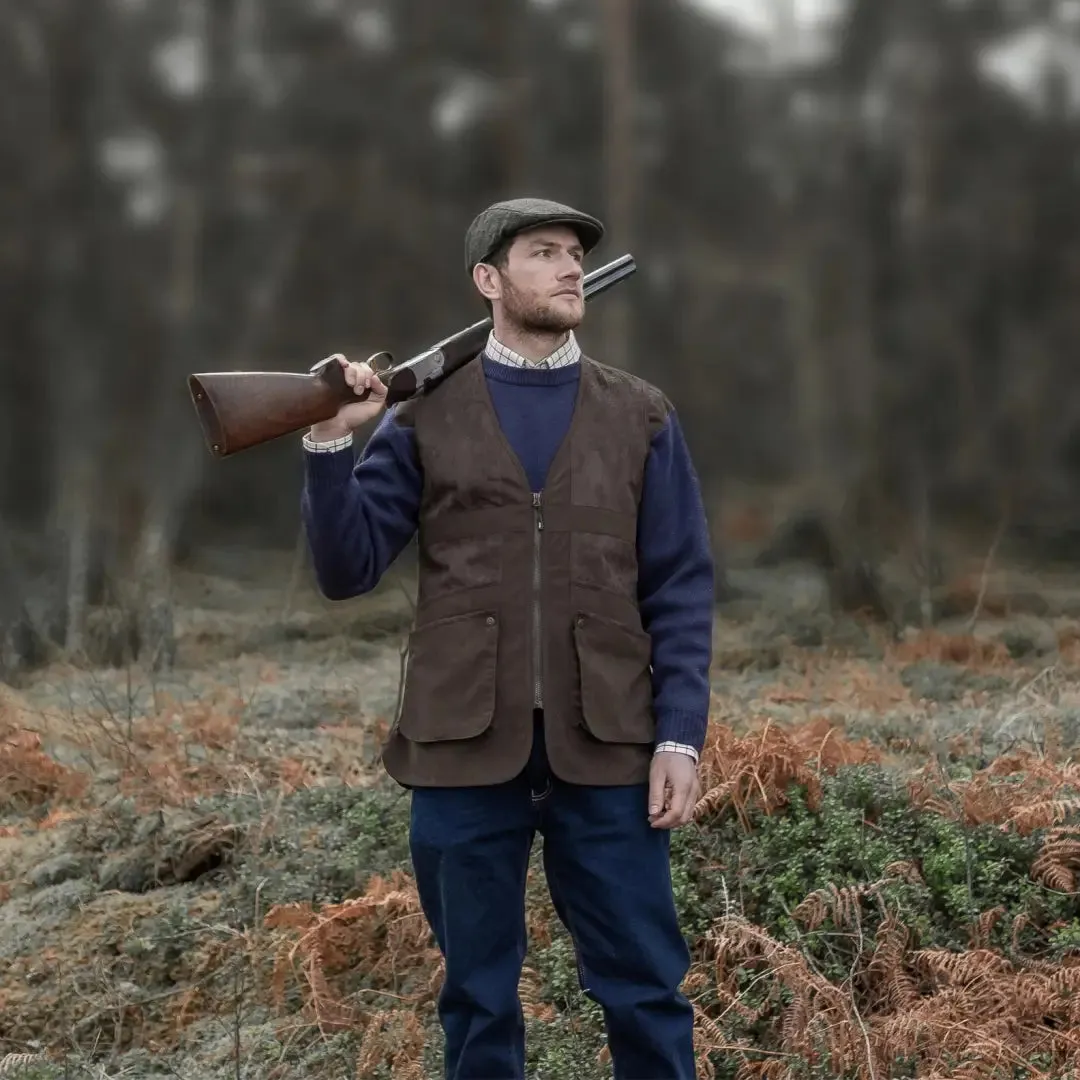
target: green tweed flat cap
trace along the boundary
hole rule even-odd
[[[560,203],[538,198],[520,198],[497,202],[477,215],[467,230],[465,244],[467,270],[470,274],[477,263],[486,261],[503,242],[520,232],[542,225],[563,224],[572,227],[579,235],[583,249],[587,254],[604,236],[604,226],[597,218]]]

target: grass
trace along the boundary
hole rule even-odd
[[[714,718],[703,762],[704,795],[696,823],[673,834],[674,891],[695,963],[685,986],[696,1007],[700,1075],[720,1078],[1063,1077],[1080,1068],[1080,777],[1071,746],[1076,714],[1074,629],[1051,659],[960,635],[927,634],[870,648],[790,647],[761,664],[745,649],[718,667]],[[433,1008],[442,972],[412,886],[407,844],[408,796],[370,772],[342,766],[366,742],[346,721],[305,732],[307,742],[281,746],[222,688],[187,701],[164,697],[125,714],[84,708],[66,728],[8,694],[0,712],[0,1078],[178,1077],[189,1080],[418,1080],[439,1075],[439,1039]],[[610,1075],[599,1008],[579,991],[572,947],[547,898],[538,847],[529,881],[531,942],[520,989],[528,1023],[528,1070],[534,1080],[595,1080]],[[332,762],[321,774],[304,765],[318,757]],[[268,686],[285,675],[264,667]]]

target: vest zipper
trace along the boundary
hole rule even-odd
[[[536,519],[536,528],[534,532],[533,591],[533,659],[534,681],[534,708],[539,709],[543,708],[542,664],[541,578],[541,535],[544,527],[543,514],[543,501],[542,492],[534,492],[531,497]]]

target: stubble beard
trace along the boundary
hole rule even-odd
[[[503,313],[523,333],[559,334],[574,330],[579,326],[582,320],[581,316],[557,309],[545,303],[531,302],[523,297],[504,278]]]

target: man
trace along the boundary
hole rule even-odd
[[[524,1026],[517,990],[527,943],[523,897],[533,834],[542,834],[545,875],[555,908],[575,943],[581,986],[603,1009],[615,1076],[621,1080],[681,1080],[694,1076],[692,1008],[679,989],[690,959],[673,903],[669,864],[669,830],[690,821],[699,795],[697,763],[707,728],[713,609],[713,572],[707,526],[696,477],[673,408],[663,394],[642,380],[582,355],[574,333],[584,315],[582,260],[604,235],[599,220],[556,202],[524,198],[496,204],[477,216],[466,235],[467,268],[494,321],[484,353],[428,394],[387,411],[354,465],[351,432],[381,412],[386,389],[368,367],[339,358],[349,384],[371,395],[308,431],[302,510],[320,588],[328,598],[345,599],[370,591],[416,532],[419,540],[418,604],[398,712],[382,755],[389,774],[412,792],[410,843],[420,901],[446,962],[439,1012],[445,1035],[445,1076],[456,1080],[524,1078]]]

